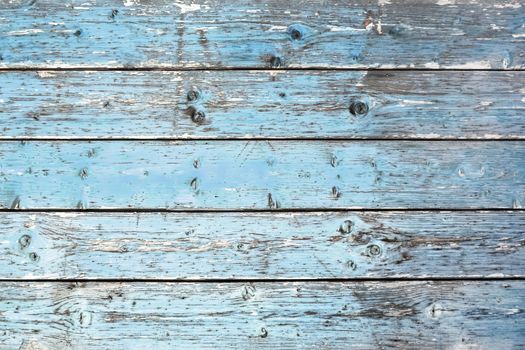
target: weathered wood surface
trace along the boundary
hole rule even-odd
[[[360,349],[402,348],[417,349],[522,349],[525,339],[525,283],[520,281],[468,282],[450,282],[271,283],[242,284],[190,283],[0,283],[0,340],[6,349],[103,349],[242,348],[310,349],[314,347],[325,349],[355,348]]]
[[[525,112],[525,72],[489,72],[353,71],[349,72],[317,71],[196,71],[161,72],[40,71],[36,72],[0,72],[0,138],[28,137],[33,138],[181,138],[391,138],[524,138],[525,124],[522,119]],[[368,112],[360,114],[350,108],[359,102],[367,103]],[[199,121],[191,116],[197,112],[204,112],[204,120]]]
[[[525,242],[524,238],[525,216],[522,212],[362,212],[314,213],[37,213],[1,213],[2,239],[0,243],[0,278],[33,279],[57,278],[66,279],[88,278],[93,279],[230,279],[355,278],[372,277],[376,278],[495,277],[525,277]]]
[[[352,67],[409,68],[522,69],[525,65],[525,44],[524,13],[522,1],[419,0],[359,1],[350,3],[346,1],[308,1],[292,2],[276,0],[258,2],[237,0],[233,1],[109,0],[14,0],[0,2],[0,29],[1,67],[199,67],[216,68],[239,67]]]
[[[0,142],[0,207],[16,209],[63,208],[137,208],[212,209],[359,208],[520,208],[525,201],[525,143],[517,141],[508,142],[374,141],[363,142],[339,141],[230,141],[130,142],[126,141],[80,142]]]

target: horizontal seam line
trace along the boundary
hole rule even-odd
[[[0,68],[0,72],[9,71],[100,71],[182,71],[180,72],[189,71],[412,71],[435,72],[444,72],[448,71],[453,72],[524,72],[525,68],[497,69],[483,68],[475,69],[449,68],[451,69],[443,68],[436,69],[428,68],[368,68],[358,67],[354,68],[344,67],[289,67],[278,68],[264,67],[156,67],[152,66],[140,67],[126,67],[122,66],[110,67],[91,67],[87,66],[83,67],[4,67]]]
[[[504,142],[525,141],[525,136],[505,138],[412,138],[372,138],[324,137],[314,138],[296,137],[285,137],[281,138],[277,137],[263,137],[241,138],[174,138],[168,137],[146,138],[133,138],[135,137],[125,138],[121,137],[115,138],[100,138],[90,137],[82,138],[38,137],[27,137],[5,138],[0,137],[0,142],[97,142],[131,142],[135,141],[142,142],[190,142],[194,141],[211,142],[235,142],[258,141],[279,141],[283,142],[290,141],[299,141],[310,142],[323,141],[346,142],[388,142],[399,141],[422,142],[448,142],[452,141],[465,142]]]
[[[511,276],[507,277],[470,277],[421,277],[377,278],[373,277],[339,278],[306,278],[260,279],[254,278],[222,279],[159,279],[125,278],[121,279],[117,278],[95,278],[77,279],[79,278],[63,279],[0,279],[0,283],[24,282],[31,283],[69,283],[73,282],[84,283],[123,283],[127,282],[138,283],[226,283],[265,283],[310,282],[321,282],[332,283],[347,282],[351,283],[360,282],[407,282],[430,281],[449,281],[453,282],[458,281],[504,281],[508,280],[519,281],[525,281],[525,277],[522,276],[518,277]]]
[[[39,213],[67,212],[80,213],[113,213],[127,212],[134,213],[266,213],[296,213],[335,212],[426,212],[430,211],[435,212],[439,211],[458,212],[481,212],[490,211],[525,212],[525,208],[289,208],[271,209],[267,208],[253,209],[248,208],[226,209],[205,209],[185,208],[177,209],[155,208],[100,208],[84,209],[62,208],[46,208],[24,209],[19,209],[1,208],[0,213]]]

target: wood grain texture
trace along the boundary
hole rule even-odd
[[[328,0],[291,2],[275,0],[259,2],[237,0],[233,1],[103,0],[13,0],[0,2],[0,42],[2,67],[177,67],[191,68],[266,67],[410,68],[521,69],[525,66],[524,15],[521,1],[420,0],[362,1],[352,2]]]
[[[300,71],[195,71],[161,72],[40,71],[36,72],[0,72],[0,138],[140,138],[144,139],[167,138],[327,138],[478,138],[483,139],[506,138],[524,138],[525,125],[522,121],[525,105],[525,72],[472,72],[370,71],[366,72]],[[359,102],[367,103],[368,112],[360,115],[350,113],[350,107]],[[195,122],[191,115],[196,112],[204,112],[204,120]]]
[[[0,207],[16,209],[63,208],[133,208],[212,209],[367,208],[520,208],[525,199],[524,165],[525,144],[521,142],[463,142],[371,141],[365,142],[335,141],[251,141],[109,142],[33,142],[0,142]]]
[[[324,349],[354,348],[361,349],[401,348],[416,349],[483,349],[487,348],[510,349],[523,349],[525,329],[525,283],[521,281],[493,282],[458,282],[280,283],[237,284],[141,283],[1,283],[0,317],[0,340],[6,349],[141,349],[153,347],[158,349],[187,348],[269,348],[289,349],[318,347]]]
[[[0,213],[2,236],[0,243],[0,279],[80,279],[224,279],[361,278],[365,277],[382,278],[433,278],[524,277],[525,253],[525,215],[521,212],[356,212],[318,213],[36,213]]]

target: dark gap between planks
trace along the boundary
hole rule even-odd
[[[361,282],[383,282],[387,283],[421,281],[509,281],[513,280],[518,281],[524,281],[525,277],[517,277],[513,276],[505,277],[474,277],[469,276],[465,277],[396,277],[392,278],[386,277],[380,277],[332,278],[273,278],[265,279],[243,278],[219,279],[215,278],[201,279],[169,279],[139,278],[135,279],[131,278],[80,278],[48,279],[44,278],[40,279],[0,279],[0,283],[22,282],[35,283],[45,282],[58,283],[125,283],[129,282],[134,283],[172,283],[176,284],[195,283],[206,283],[210,284],[217,283],[273,283],[300,282],[324,282],[328,283]]]
[[[446,212],[488,212],[493,211],[498,212],[525,212],[525,208],[502,208],[498,207],[494,208],[387,208],[383,207],[381,208],[287,208],[282,208],[272,209],[268,208],[254,209],[247,208],[241,209],[198,209],[182,208],[178,209],[170,208],[95,208],[88,209],[64,208],[17,209],[5,208],[0,208],[0,213],[4,212],[47,213],[59,212],[88,213],[172,213],[266,213],[304,213],[345,212]]]
[[[5,71],[96,71],[328,71],[387,71],[412,71],[435,72],[447,71],[458,72],[520,72],[525,71],[525,69],[515,68],[504,69],[500,68],[477,68],[473,69],[455,68],[390,68],[370,67],[366,68],[360,67],[345,67],[309,67],[305,68],[297,67],[284,67],[280,68],[260,67],[255,66],[251,67],[160,67],[96,67],[98,66],[90,67],[80,66],[78,67],[0,67],[0,72]]]
[[[376,138],[360,138],[328,137],[312,138],[306,137],[261,137],[239,138],[210,138],[188,137],[181,138],[179,137],[145,137],[139,138],[133,137],[127,138],[123,137],[115,138],[108,138],[98,137],[94,138],[91,136],[83,138],[81,137],[68,138],[60,137],[19,137],[3,138],[0,135],[0,142],[35,142],[39,141],[46,142],[107,142],[126,142],[130,141],[145,142],[164,142],[191,142],[195,141],[204,142],[231,142],[262,141],[268,141],[287,142],[285,141],[314,142],[323,141],[328,142],[332,141],[337,142],[391,142],[395,141],[426,142],[448,142],[452,141],[471,142],[502,142],[525,141],[525,136],[510,137],[502,138],[466,138],[456,137],[452,138],[448,137],[438,138],[396,138],[392,137]]]

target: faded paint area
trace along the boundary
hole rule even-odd
[[[205,1],[71,0],[65,1],[45,0],[29,1],[3,1],[0,7],[0,67],[183,67],[187,68],[204,67],[222,68],[231,67],[252,67],[399,68],[520,69],[525,67],[524,47],[519,41],[523,32],[523,12],[519,1],[504,2],[459,0],[415,1],[363,1],[355,3],[326,1],[321,6],[315,1],[292,3],[277,0],[267,1],[263,4],[240,1]]]
[[[523,2],[512,0],[365,0],[361,1],[83,0],[0,0],[0,348],[26,350],[83,349],[522,349],[525,343],[525,161],[525,72],[525,34]]]
[[[248,344],[254,348],[346,348],[350,343],[362,349],[412,347],[415,343],[418,349],[453,348],[490,348],[495,344],[509,348],[520,348],[525,330],[524,322],[525,284],[521,281],[467,281],[439,282],[420,281],[416,282],[384,282],[230,283],[89,283],[9,282],[3,284],[0,306],[3,320],[9,320],[0,337],[3,346],[17,349],[22,343],[37,349],[60,348],[97,349],[101,348],[144,349],[154,344],[158,349],[183,348],[240,348]]]
[[[426,278],[430,277],[481,278],[489,276],[524,277],[525,249],[523,242],[524,216],[519,212],[430,212],[250,213],[0,213],[0,221],[3,225],[3,236],[0,242],[0,278],[108,278],[179,279],[234,278],[253,279],[342,278]]]
[[[0,100],[0,138],[86,138],[137,138],[146,139],[169,138],[189,139],[210,138],[344,138],[427,139],[431,138],[522,139],[525,132],[525,124],[521,119],[525,106],[525,72],[482,72],[358,71],[344,72],[322,71],[252,71],[154,72],[39,71],[35,72],[0,72],[1,95]],[[357,103],[365,103],[367,110],[356,114],[352,107]]]
[[[21,142],[0,142],[2,157],[0,207],[20,209],[59,208],[65,209],[84,208],[124,209],[129,208],[176,209],[287,209],[320,208],[390,209],[421,208],[512,208],[517,203],[525,202],[524,166],[525,144],[518,141],[501,142],[379,141],[362,142],[358,141],[231,141],[139,142],[135,141],[103,142],[27,141]]]

